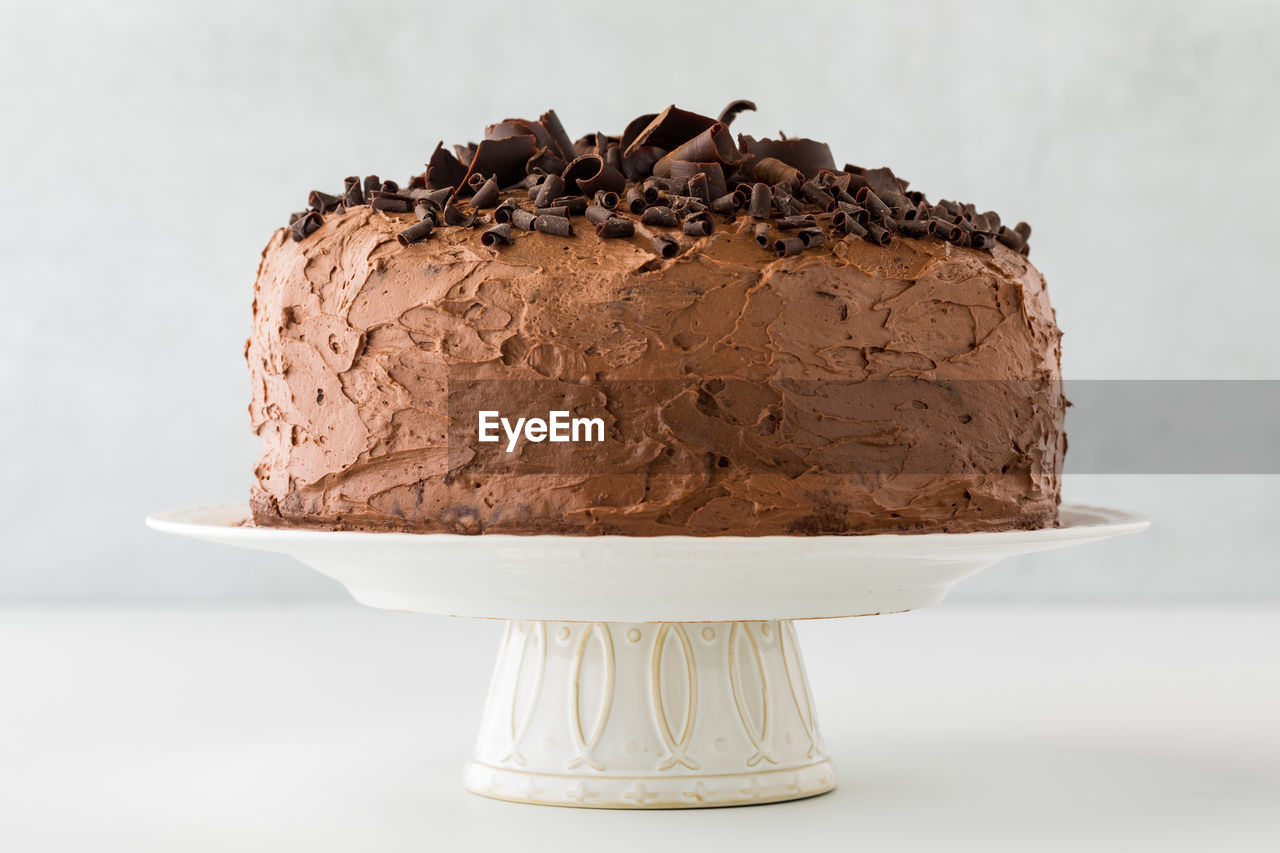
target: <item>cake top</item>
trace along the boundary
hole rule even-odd
[[[513,228],[567,238],[584,218],[600,238],[648,237],[656,255],[671,259],[683,250],[675,234],[709,236],[718,226],[749,216],[760,250],[788,257],[835,240],[853,239],[886,246],[894,235],[916,239],[932,237],[960,246],[989,251],[998,243],[1026,256],[1031,228],[1023,222],[1008,228],[994,211],[981,212],[973,205],[943,199],[934,204],[887,168],[868,169],[848,164],[838,170],[828,144],[805,138],[756,139],[740,133],[735,141],[728,127],[741,111],[756,109],[750,101],[734,101],[716,119],[671,106],[659,113],[638,116],[618,137],[593,132],[572,142],[553,110],[536,120],[508,119],[486,128],[484,141],[448,149],[438,143],[424,171],[404,185],[374,176],[346,178],[341,194],[311,191],[308,210],[291,215],[290,231],[294,240],[304,240],[321,226],[325,215],[365,205],[387,213],[414,213],[418,221],[397,234],[402,246],[428,240],[437,225],[482,228],[482,244],[497,248],[511,244]]]

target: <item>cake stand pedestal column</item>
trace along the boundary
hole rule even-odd
[[[830,791],[836,785],[833,765],[825,754],[791,620],[722,622],[590,622],[508,621],[473,754],[463,782],[468,791],[495,798],[535,804],[608,808],[665,808],[739,805],[797,799]]]

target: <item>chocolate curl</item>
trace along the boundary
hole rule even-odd
[[[707,181],[708,199],[718,197],[728,192],[727,182],[720,164],[712,162],[702,163],[691,161],[675,161],[670,164],[671,172],[668,177],[671,191],[675,194],[692,194],[688,184],[699,174],[705,175]]]
[[[589,197],[599,190],[607,190],[619,193],[625,190],[626,180],[619,171],[605,162],[603,158],[595,154],[586,154],[577,158],[568,165],[562,175],[567,187]]]
[[[314,210],[321,213],[329,212],[336,209],[342,201],[341,197],[321,192],[322,191],[314,190],[309,193],[308,200],[308,205]]]
[[[826,233],[817,227],[806,227],[797,232],[796,237],[802,241],[807,248],[819,246],[826,242]]]
[[[627,190],[626,196],[627,206],[631,213],[635,214],[639,214],[643,212],[647,206],[646,193],[639,187],[632,187]]]
[[[688,191],[690,196],[697,199],[705,204],[710,201],[710,196],[707,176],[704,172],[699,172],[689,179]]]
[[[660,234],[652,238],[652,245],[655,252],[662,257],[667,259],[675,257],[679,252],[679,245],[676,239],[669,235],[664,234]]]
[[[852,217],[847,217],[841,224],[842,229],[846,235],[854,236],[860,238],[866,238],[868,233],[866,228]]]
[[[581,215],[585,212],[588,205],[587,200],[581,196],[560,196],[553,200],[553,205],[567,208],[568,216]]]
[[[371,209],[392,213],[406,213],[412,211],[415,203],[413,199],[404,195],[380,191],[374,191],[371,195]]]
[[[1022,237],[1024,241],[1029,240],[1031,233],[1031,226],[1025,222],[1019,222],[1014,226],[1014,231]]]
[[[809,214],[777,218],[774,223],[779,229],[788,230],[803,228],[815,225],[816,221],[814,217]]]
[[[730,214],[737,210],[741,205],[741,197],[736,193],[728,193],[712,201],[710,206],[713,211],[720,214]]]
[[[799,187],[804,181],[804,176],[802,172],[778,159],[770,157],[765,157],[754,162],[753,173],[756,179],[773,185],[784,184],[793,187]]]
[[[510,223],[521,230],[528,231],[534,230],[536,215],[526,210],[517,208],[511,211],[510,219]]]
[[[597,225],[596,232],[597,236],[603,239],[620,238],[628,238],[633,236],[635,232],[635,226],[632,221],[618,216],[613,216]]]
[[[692,213],[684,219],[682,226],[684,233],[692,236],[699,237],[711,235],[714,225],[710,217],[706,212]]]
[[[557,174],[548,174],[539,186],[533,198],[536,207],[550,206],[554,199],[563,194],[565,186],[563,178]]]
[[[585,214],[587,219],[594,224],[601,224],[615,216],[611,210],[599,205],[593,204],[586,209]]]
[[[708,206],[698,199],[688,196],[677,196],[672,199],[672,206],[676,213],[682,216],[694,213],[700,213],[707,210]]]
[[[477,209],[482,209],[496,206],[499,195],[499,190],[497,182],[491,177],[483,182],[477,190],[472,199],[472,206]]]
[[[898,226],[898,231],[902,236],[919,239],[927,236],[929,232],[929,221],[924,219],[917,219],[901,221]]]
[[[464,214],[451,202],[444,207],[444,219],[447,225],[465,227],[471,227],[476,220],[476,213]]]
[[[535,208],[534,214],[540,216],[551,216],[555,217],[568,218],[570,214],[569,207],[562,205],[552,205],[554,206]]]
[[[656,165],[666,154],[666,150],[652,146],[640,146],[630,153],[622,155],[622,171],[629,180],[640,180],[650,175]]]
[[[566,217],[551,215],[538,215],[533,222],[535,231],[563,237],[573,236],[573,230],[570,220]]]
[[[984,231],[975,230],[970,236],[970,244],[973,248],[981,250],[989,250],[993,248],[996,243],[996,238],[994,234]]]
[[[382,185],[381,179],[376,175],[369,175],[364,178],[363,184],[363,188],[366,195],[371,192],[380,190]]]
[[[756,111],[757,107],[754,103],[748,100],[735,100],[725,107],[720,114],[717,121],[727,126],[731,124],[738,114],[744,111]]]
[[[757,242],[762,248],[767,248],[769,244],[769,226],[765,223],[760,223],[755,226],[754,235]]]
[[[642,130],[631,141],[624,150],[624,155],[629,156],[641,145],[655,146],[670,151],[717,123],[715,119],[680,109],[672,105],[661,112]]]
[[[565,131],[554,110],[549,110],[539,117],[539,122],[546,130],[550,139],[561,158],[567,162],[575,156],[571,139]]]
[[[465,145],[454,144],[453,147],[457,159],[465,166],[469,168],[474,158],[477,147],[475,143],[469,143]]]
[[[538,148],[547,149],[555,144],[546,128],[542,124],[522,119],[506,119],[501,122],[486,127],[485,134],[485,139],[501,139],[516,136],[533,136]]]
[[[772,193],[769,186],[764,183],[758,182],[752,185],[750,202],[748,208],[748,215],[758,219],[769,219],[772,205]]]
[[[308,214],[311,211],[292,212],[289,217],[288,224],[291,227],[299,220]]]
[[[344,179],[344,185],[345,189],[344,198],[344,203],[348,208],[365,204],[364,194],[361,187],[361,182],[359,176],[351,176]]]
[[[380,188],[381,192],[391,194],[400,194],[400,186],[395,180],[384,180],[382,183]]]
[[[878,223],[872,222],[866,226],[867,235],[865,239],[882,246],[886,246],[890,243],[891,235],[889,231]]]
[[[641,216],[641,222],[646,225],[650,225],[671,227],[675,227],[679,225],[679,220],[671,207],[665,206],[655,206],[644,210]]]
[[[881,167],[876,169],[864,170],[862,174],[868,185],[878,193],[882,195],[892,193],[905,193],[908,182],[896,177],[890,168]]]
[[[859,189],[855,197],[858,203],[865,207],[871,218],[882,222],[892,218],[892,211],[869,186]]]
[[[525,170],[529,173],[535,173],[539,172],[560,174],[567,165],[566,161],[546,148],[541,148],[525,163]]]
[[[646,114],[637,117],[628,123],[620,138],[620,144],[623,150],[625,159],[627,151],[642,131],[643,131],[657,118],[657,114]]]
[[[605,148],[604,155],[605,162],[620,173],[622,173],[623,166],[623,162],[620,148],[616,142],[610,144]]]
[[[930,219],[928,226],[928,230],[930,234],[940,239],[950,242],[954,242],[959,239],[962,232],[960,228],[955,224],[942,219]]]
[[[512,212],[519,207],[513,199],[506,199],[494,210],[494,220],[500,224],[510,222]]]
[[[318,229],[323,223],[323,218],[320,213],[313,211],[309,211],[297,218],[291,225],[291,231],[293,240],[300,241]]]
[[[403,230],[397,235],[397,239],[402,246],[408,246],[409,244],[419,242],[426,239],[432,232],[434,225],[434,220],[429,218],[414,224]]]
[[[995,235],[998,242],[1015,251],[1020,251],[1024,246],[1026,242],[1022,235],[1015,231],[1005,226],[1001,226]]]
[[[867,224],[870,220],[870,215],[868,211],[860,205],[843,202],[837,202],[837,209],[833,215],[833,224],[840,225],[847,220],[851,220],[861,225]]]
[[[989,227],[985,229],[993,233],[997,233],[1002,226],[1000,215],[994,211],[987,211],[980,215]]]
[[[453,191],[452,187],[444,187],[428,193],[424,198],[427,201],[438,209],[443,209],[453,195]]]
[[[493,226],[483,232],[481,236],[481,241],[484,246],[489,247],[493,247],[499,245],[508,245],[512,243],[513,241],[510,224],[502,223]]]
[[[835,198],[822,189],[813,181],[807,181],[801,185],[800,191],[803,197],[807,200],[825,209],[831,209],[835,204]]]
[[[687,161],[701,163],[716,163],[724,165],[735,165],[744,161],[745,157],[735,147],[726,125],[716,122],[695,137],[677,146],[655,164],[653,171],[656,176],[664,176],[671,173],[671,164],[678,161]]]
[[[599,206],[611,210],[616,208],[620,200],[618,193],[607,190],[599,190],[594,195],[594,203]]]
[[[776,241],[774,245],[775,251],[778,257],[788,257],[800,254],[806,247],[806,243],[797,237],[790,237]]]
[[[424,199],[419,199],[416,203],[413,210],[414,213],[420,221],[430,218],[434,222],[437,209]]]
[[[427,165],[426,178],[428,187],[433,189],[447,187],[451,189],[459,185],[466,175],[467,169],[455,156],[446,150],[442,141],[436,147]]]
[[[506,187],[519,181],[525,176],[525,165],[538,149],[535,137],[522,135],[499,139],[488,139],[481,142],[477,148],[468,166],[468,173],[464,176],[463,181],[469,180],[472,174],[480,173],[493,176],[500,187]]]
[[[757,140],[747,135],[739,135],[739,147],[744,151],[761,159],[775,159],[794,168],[803,173],[803,179],[815,178],[823,169],[834,173],[836,169],[829,146],[825,143],[803,138],[774,140],[766,139]]]

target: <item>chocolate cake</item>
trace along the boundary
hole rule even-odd
[[[252,378],[251,419],[263,445],[250,498],[256,525],[470,534],[801,535],[1037,528],[1056,524],[1065,440],[1059,372],[1059,333],[1042,278],[1027,258],[1030,229],[968,204],[930,200],[888,169],[837,168],[827,145],[807,139],[734,137],[727,126],[750,103],[737,101],[716,118],[676,109],[640,116],[618,138],[595,132],[572,142],[554,113],[492,125],[478,145],[435,148],[425,172],[404,183],[352,176],[339,193],[311,192],[308,208],[271,236],[259,268],[246,355]],[[545,440],[565,414],[574,421],[572,439]]]

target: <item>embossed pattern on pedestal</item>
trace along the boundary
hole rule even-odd
[[[763,803],[811,796],[834,788],[835,772],[824,752],[792,623],[783,621],[695,623],[509,622],[465,784],[474,793],[521,802],[607,808],[669,808]]]

